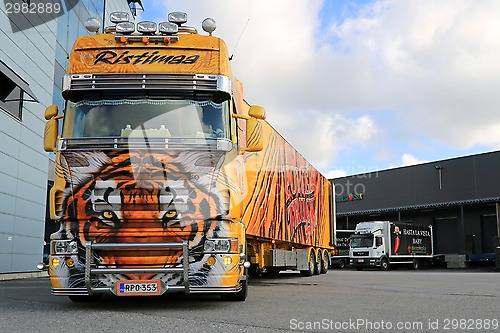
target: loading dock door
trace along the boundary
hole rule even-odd
[[[481,218],[481,235],[482,253],[494,253],[495,251],[494,240],[497,236],[496,215],[482,215]]]
[[[456,254],[461,253],[460,248],[460,242],[458,230],[458,217],[449,217],[445,218],[437,218],[433,219],[434,245],[434,254]]]

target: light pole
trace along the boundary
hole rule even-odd
[[[434,166],[437,171],[438,169],[439,183],[439,188],[441,191],[442,187],[442,166],[440,165],[436,165]]]

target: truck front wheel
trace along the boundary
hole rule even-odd
[[[380,270],[381,270],[385,271],[389,269],[389,262],[387,258],[382,258],[380,264]]]
[[[246,280],[241,281],[241,290],[235,293],[225,293],[220,295],[222,300],[225,301],[245,301],[247,297],[248,291],[248,279],[244,279]]]

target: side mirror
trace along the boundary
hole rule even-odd
[[[45,118],[47,121],[45,125],[44,140],[44,150],[47,152],[55,152],[56,148],[56,143],[58,135],[58,119],[56,118],[58,113],[58,108],[56,105],[52,105],[46,108],[45,114]]]
[[[246,127],[246,131],[247,135],[246,140],[246,146],[245,151],[252,152],[257,152],[263,150],[263,130],[261,120],[253,117],[247,120]]]
[[[58,114],[58,109],[57,105],[52,105],[48,107],[47,106],[44,116],[46,120],[50,120],[52,118],[56,117]]]
[[[251,152],[257,152],[263,150],[263,132],[262,121],[266,118],[265,109],[259,106],[254,105],[249,107],[248,116],[233,114],[232,115],[233,118],[246,119],[246,148],[242,149],[242,151]]]
[[[248,112],[248,114],[250,117],[258,119],[263,120],[266,118],[266,113],[264,108],[260,106],[254,105],[252,106],[251,106]]]

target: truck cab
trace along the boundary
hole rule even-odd
[[[387,234],[386,222],[362,222],[356,226],[356,232],[351,236],[350,247],[350,264],[358,270],[362,270],[363,267],[370,266],[379,267],[385,271],[388,267],[389,262],[388,257],[388,253],[390,253],[390,243],[386,240],[390,239]]]

